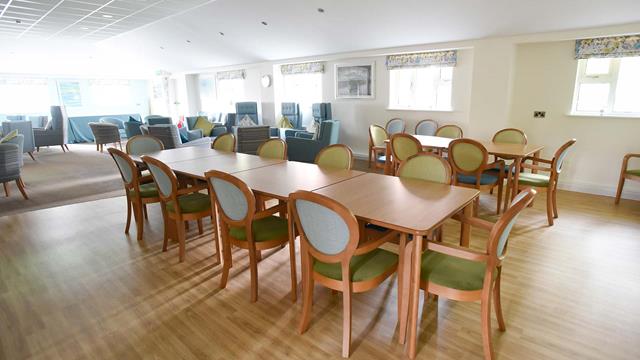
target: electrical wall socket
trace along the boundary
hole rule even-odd
[[[534,111],[533,117],[536,118],[545,118],[546,116],[546,111]]]

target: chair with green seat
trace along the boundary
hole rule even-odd
[[[491,302],[493,298],[496,315],[500,332],[506,329],[501,307],[500,291],[502,264],[506,254],[509,236],[519,215],[533,200],[536,194],[535,190],[527,188],[515,198],[510,207],[500,217],[495,224],[478,218],[461,218],[461,221],[483,229],[489,232],[488,240],[484,251],[480,251],[458,246],[429,241],[426,244],[426,249],[423,253],[420,274],[420,287],[426,293],[444,297],[451,300],[470,302],[480,301],[481,311],[482,342],[485,360],[495,359],[491,339]],[[416,307],[409,312],[411,317],[417,316]],[[404,332],[401,331],[400,340],[404,344]],[[414,358],[416,354],[409,354],[409,358]],[[415,344],[416,339],[409,339]]]
[[[342,357],[349,357],[351,340],[351,311],[352,293],[365,292],[378,286],[397,270],[399,258],[396,254],[379,248],[384,243],[397,236],[397,233],[389,231],[383,236],[370,240],[360,231],[358,222],[350,210],[334,200],[316,193],[305,191],[298,191],[289,195],[291,212],[301,239],[301,250],[303,301],[302,314],[298,331],[303,334],[308,328],[311,317],[314,283],[319,283],[333,290],[342,292],[343,300],[343,330]]]
[[[480,143],[474,140],[464,138],[454,140],[449,144],[448,151],[449,161],[453,170],[453,185],[475,188],[479,190],[491,190],[495,187],[498,188],[496,213],[500,213],[504,175],[504,161],[500,160],[488,164],[488,153],[485,147]],[[477,213],[479,202],[479,197],[475,200],[474,212]],[[495,168],[499,169],[497,175],[490,171]]]
[[[569,149],[576,141],[576,139],[571,139],[560,147],[555,153],[551,160],[533,157],[528,157],[524,159],[521,168],[544,172],[549,174],[541,174],[530,172],[520,172],[518,184],[514,187],[514,191],[517,193],[521,187],[538,187],[547,189],[547,215],[549,226],[555,224],[553,219],[558,217],[558,212],[557,208],[556,195],[559,175],[561,172],[564,161]],[[535,165],[535,163],[540,163],[549,165],[550,166]],[[533,164],[525,163],[532,160]]]
[[[324,168],[334,168],[350,170],[353,164],[353,152],[347,145],[341,144],[333,144],[322,149],[318,154],[315,160],[315,164]]]
[[[211,145],[211,149],[229,152],[235,152],[235,145],[236,141],[233,133],[225,133],[215,138]]]
[[[384,168],[386,147],[385,140],[389,139],[389,136],[386,130],[382,127],[378,125],[371,125],[369,128],[369,157],[368,162],[370,168],[374,166],[377,168]]]
[[[395,173],[402,162],[403,162],[410,157],[419,153],[423,150],[419,140],[412,135],[403,133],[399,133],[391,136],[390,143],[391,141],[392,165],[393,173]]]
[[[174,172],[164,163],[145,154],[142,158],[145,165],[149,170],[157,187],[162,206],[164,225],[164,232],[163,251],[167,250],[169,237],[172,237],[179,242],[179,262],[183,262],[185,257],[185,244],[186,240],[185,227],[185,222],[194,220],[197,221],[199,234],[203,233],[202,219],[208,217],[212,217],[212,224],[216,224],[215,217],[215,211],[213,213],[209,195],[199,192],[208,188],[204,185],[198,184],[190,187],[178,188],[178,181]],[[218,238],[214,238],[216,250],[216,257],[219,264],[220,261]]]
[[[436,131],[434,136],[443,137],[454,139],[458,139],[463,137],[463,133],[462,129],[458,126],[457,125],[449,124],[450,125],[446,125],[440,126]]]
[[[527,145],[528,141],[526,134],[522,130],[515,128],[506,128],[500,130],[495,133],[492,139],[492,143],[505,144],[516,144]],[[504,171],[508,174],[511,169],[512,163],[505,163]],[[496,167],[497,168],[491,169],[496,172],[500,170]],[[512,160],[507,158],[506,158],[502,158],[506,160]],[[498,158],[496,157],[493,159],[498,160]]]
[[[287,154],[287,145],[285,141],[279,138],[273,138],[264,142],[258,147],[257,151],[257,155],[264,158],[278,159],[282,160],[286,160]]]
[[[618,185],[616,193],[615,204],[619,204],[625,182],[626,179],[640,181],[640,169],[629,169],[628,166],[629,160],[633,158],[640,158],[640,153],[631,153],[625,155],[623,159]]]
[[[221,238],[223,243],[223,255],[224,261],[220,285],[222,289],[226,287],[232,262],[231,248],[233,246],[248,250],[251,276],[251,302],[256,302],[258,298],[258,279],[257,268],[260,257],[260,251],[280,247],[289,242],[289,225],[285,217],[287,210],[285,205],[281,204],[262,211],[257,211],[256,204],[256,198],[252,190],[241,180],[227,173],[212,170],[205,173],[211,196],[220,217]],[[295,248],[289,244],[292,273],[292,298],[296,297]],[[275,216],[276,212],[280,216]]]
[[[146,135],[138,135],[129,139],[126,144],[126,150],[127,154],[132,155],[142,155],[159,151],[164,150],[164,146],[162,142],[154,136]]]
[[[156,186],[151,176],[141,176],[135,163],[126,153],[114,148],[109,148],[108,152],[114,160],[121,175],[125,189],[127,205],[127,219],[125,229],[125,234],[129,233],[132,211],[132,209],[137,229],[137,241],[142,240],[144,224],[143,217],[147,217],[146,205],[152,203],[160,203],[160,198]]]

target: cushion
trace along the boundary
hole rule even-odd
[[[4,143],[9,141],[16,137],[18,135],[18,131],[19,130],[15,129],[14,130],[10,132],[5,136],[0,139],[0,143]]]
[[[365,281],[377,277],[398,264],[398,255],[388,251],[378,248],[368,253],[352,257],[350,263],[350,275],[353,282]],[[336,280],[342,280],[342,271],[340,263],[325,263],[315,259],[314,266],[314,271],[326,277]]]
[[[203,211],[211,209],[210,203],[210,199],[209,195],[200,193],[190,193],[192,194],[183,195],[178,197],[178,202],[182,213],[194,213]],[[167,211],[171,212],[175,212],[174,207],[173,201],[168,201],[166,205]]]
[[[632,170],[627,170],[626,173],[632,175],[636,176],[640,176],[640,169],[630,169]]]
[[[262,242],[276,239],[284,237],[288,235],[288,220],[283,218],[274,216],[270,216],[265,218],[253,221],[252,227],[255,242]],[[238,240],[246,241],[246,232],[244,227],[231,227],[229,235]]]
[[[157,188],[155,184],[156,183],[145,183],[147,184],[142,184],[139,186],[140,194],[142,198],[148,198],[157,197],[159,196]],[[134,190],[132,188],[130,191],[130,196],[134,196],[135,194]]]
[[[211,131],[212,131],[215,125],[207,120],[207,118],[203,116],[199,116],[196,121],[195,126],[194,124],[194,129],[198,129],[202,130],[203,136],[208,137],[211,135]]]
[[[182,145],[183,144],[189,142],[190,139],[189,138],[187,129],[183,126],[178,129]],[[202,131],[201,129],[200,131]]]
[[[316,121],[312,121],[310,125],[307,128],[307,132],[312,133],[313,135],[312,140],[317,140],[319,139],[320,127],[320,123]]]
[[[482,289],[484,280],[484,275],[486,267],[486,263],[467,260],[444,254],[432,251],[425,251],[422,256],[421,273],[421,280],[428,281],[449,288],[469,291]]]
[[[285,116],[282,116],[278,126],[280,128],[293,128],[293,126],[289,119]]]
[[[482,185],[488,185],[497,183],[498,179],[498,177],[485,173],[481,174],[480,183]],[[468,175],[458,174],[457,178],[459,183],[468,184],[476,184],[476,177],[472,175]]]
[[[542,174],[524,173],[520,173],[519,178],[519,184],[532,186],[539,187],[547,187],[549,184],[549,175]]]
[[[137,120],[137,119],[131,116],[130,115],[128,121],[131,122],[139,123],[142,124],[142,122]]]
[[[249,115],[245,115],[238,123],[238,127],[249,127],[256,126],[258,125],[254,122],[253,121]]]

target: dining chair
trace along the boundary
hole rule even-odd
[[[142,159],[147,168],[149,169],[156,185],[161,202],[164,222],[164,234],[163,251],[167,251],[169,234],[170,232],[175,233],[175,239],[179,244],[179,262],[183,262],[185,257],[185,244],[186,240],[185,227],[187,221],[197,220],[199,234],[203,233],[202,219],[206,217],[211,217],[214,228],[216,223],[215,218],[215,213],[212,209],[209,195],[199,192],[208,188],[204,185],[196,184],[190,187],[178,188],[178,181],[175,174],[168,165],[162,162],[149,156],[143,155]],[[218,238],[215,238],[216,257],[219,264],[220,261]],[[171,230],[173,226],[174,231]]]
[[[558,181],[559,176],[562,170],[563,164],[569,149],[572,145],[576,143],[576,139],[571,139],[561,146],[555,153],[552,159],[546,159],[534,157],[526,157],[520,167],[524,169],[547,172],[549,175],[529,172],[520,172],[517,186],[513,188],[516,194],[521,186],[527,186],[545,188],[547,189],[547,214],[549,226],[555,224],[553,219],[558,217],[556,197]],[[537,165],[536,163],[540,163],[550,165],[546,166]],[[525,163],[530,160],[533,164]]]
[[[129,233],[132,211],[132,209],[137,229],[137,241],[142,240],[144,224],[143,219],[147,217],[146,205],[150,203],[158,203],[161,201],[159,196],[157,187],[150,175],[141,177],[135,162],[125,153],[115,148],[108,148],[107,150],[115,162],[122,178],[126,196],[127,206],[127,218],[125,228],[125,234]]]
[[[217,150],[229,152],[235,152],[235,142],[236,144],[235,136],[231,133],[225,133],[215,138],[215,139],[211,145],[211,148]]]
[[[626,179],[640,181],[640,169],[628,169],[628,163],[631,158],[640,158],[640,153],[631,153],[625,155],[623,159],[618,185],[616,193],[615,204],[619,204],[622,192]]]
[[[454,139],[459,139],[463,137],[463,131],[459,126],[451,124],[447,125],[440,126],[437,130],[436,129],[435,136],[436,136]]]
[[[485,147],[480,143],[471,139],[464,138],[454,140],[449,144],[448,151],[449,161],[453,170],[453,185],[468,187],[480,190],[491,190],[496,186],[498,189],[496,214],[500,213],[504,175],[504,160],[499,160],[492,163],[488,163],[488,153]],[[479,204],[479,197],[475,200],[474,213],[477,213]],[[498,167],[498,175],[491,173],[491,169]]]
[[[285,141],[279,138],[274,138],[266,141],[261,144],[257,149],[257,153],[260,157],[285,160],[287,159],[287,145]]]
[[[333,144],[322,149],[316,157],[315,162],[319,167],[328,168],[351,169],[353,164],[353,152],[347,145],[341,144]]]
[[[389,135],[391,135],[405,132],[406,126],[405,121],[399,118],[392,118],[386,123],[385,128],[385,129]]]
[[[402,133],[391,135],[392,166],[393,171],[395,172],[401,163],[410,157],[417,154],[421,152],[422,146],[419,141],[413,135]]]
[[[420,135],[435,136],[435,134],[438,128],[438,123],[434,120],[427,119],[419,121],[415,128],[415,133],[416,135]]]
[[[349,357],[351,341],[352,301],[352,293],[366,292],[378,286],[397,270],[400,258],[395,254],[378,247],[398,234],[391,231],[368,242],[364,232],[360,231],[358,222],[349,209],[334,200],[316,193],[305,191],[298,191],[289,195],[291,212],[301,239],[301,253],[303,297],[302,313],[298,331],[303,334],[309,327],[313,302],[314,283],[318,283],[332,290],[342,292],[343,302],[343,328],[342,357]]]
[[[377,168],[383,168],[386,160],[385,156],[386,148],[385,140],[389,139],[389,136],[386,130],[382,127],[378,125],[370,125],[369,130],[369,155],[368,162],[370,168],[374,166]]]
[[[425,293],[457,301],[473,302],[480,301],[481,311],[481,326],[483,350],[485,360],[495,359],[491,338],[491,302],[493,297],[494,306],[500,332],[507,330],[502,312],[500,291],[502,267],[506,255],[509,236],[520,214],[534,199],[536,191],[530,188],[525,188],[514,200],[509,208],[500,217],[495,224],[478,218],[462,218],[461,220],[489,232],[488,240],[484,251],[474,250],[464,247],[431,241],[427,242],[426,250],[422,254],[420,277],[420,287]],[[400,332],[401,343],[404,343],[404,332]],[[416,354],[409,354],[409,358],[414,358]],[[415,312],[410,317],[418,316]]]
[[[526,145],[528,141],[526,134],[522,130],[514,128],[506,128],[500,130],[495,133],[492,139],[492,143],[505,144],[517,144]],[[504,170],[507,175],[507,178],[509,178],[509,172],[513,164],[511,163],[508,164],[505,162]],[[496,167],[492,169],[495,173],[500,170]],[[494,161],[499,159],[497,156],[494,156]],[[501,157],[506,160],[512,160],[508,158]],[[490,191],[491,195],[493,192],[493,188]],[[507,197],[509,193],[507,190]]]
[[[409,157],[401,164],[397,172],[397,176],[401,178],[416,179],[450,185],[451,183],[451,178],[452,170],[450,164],[443,158],[432,153],[422,152]]]
[[[138,135],[129,139],[126,144],[126,150],[127,154],[132,155],[141,155],[159,151],[164,150],[164,146],[160,140],[153,136],[147,135]]]
[[[231,247],[234,246],[243,249],[248,250],[251,279],[251,291],[250,298],[251,302],[256,302],[258,298],[258,280],[257,267],[261,251],[283,246],[289,242],[289,226],[286,217],[287,211],[286,206],[282,203],[262,211],[257,211],[256,204],[256,198],[252,190],[241,180],[229,174],[213,170],[205,173],[212,201],[215,205],[220,218],[221,236],[223,243],[223,257],[224,261],[220,285],[221,290],[226,287],[232,262]],[[295,264],[295,248],[290,244],[290,257],[291,265]],[[291,272],[292,284],[295,283],[295,273]],[[276,212],[280,216],[275,216]]]

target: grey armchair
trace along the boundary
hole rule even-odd
[[[21,177],[21,172],[23,165],[23,155],[22,145],[25,137],[19,133],[16,137],[7,142],[0,144],[0,181],[3,185],[6,197],[10,196],[10,191],[8,185],[9,182],[14,181],[25,200],[28,199],[24,184]]]
[[[270,139],[270,130],[269,126],[250,126],[248,127],[234,127],[234,133],[237,143],[237,148],[236,152],[251,154],[256,154],[259,146],[266,141]]]
[[[31,121],[12,121],[8,122],[2,122],[2,132],[6,134],[14,130],[17,130],[19,134],[24,135],[24,142],[22,147],[23,153],[28,153],[31,158],[35,161],[33,154],[33,152],[35,149],[34,135]]]
[[[164,149],[171,149],[189,146],[209,145],[212,140],[208,137],[202,137],[202,131],[197,131],[200,134],[199,138],[191,137],[189,142],[183,143],[181,139],[177,125],[171,124],[162,124],[158,125],[151,125],[146,127],[148,134],[155,137],[162,142]],[[194,134],[197,132],[188,132]]]
[[[48,121],[48,116],[41,116],[37,115],[39,116],[29,116],[28,119],[32,124],[32,128],[44,128]]]
[[[125,137],[126,139],[127,135],[125,130],[124,121],[121,120],[116,118],[107,117],[103,117],[99,119],[99,122],[112,124],[117,126],[120,133],[121,138]]]
[[[119,130],[116,124],[105,123],[91,122],[88,124],[94,136],[96,144],[96,150],[102,152],[103,152],[103,146],[106,144],[119,144],[120,149],[122,149],[121,139]]]
[[[68,150],[67,141],[67,133],[68,119],[65,108],[62,106],[51,106],[51,119],[44,128],[37,128],[33,129],[35,146],[38,151],[41,146],[54,146],[58,145],[62,147],[63,151]]]

